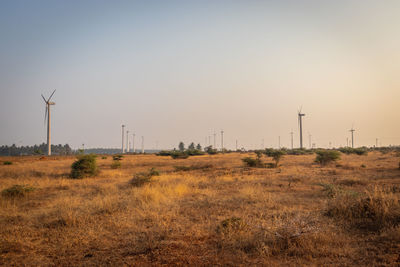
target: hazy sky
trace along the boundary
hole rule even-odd
[[[308,134],[312,134],[312,142],[321,147],[327,147],[330,141],[334,145],[344,145],[354,122],[356,145],[374,145],[377,137],[383,145],[400,143],[400,1],[281,1],[53,1],[0,1],[0,144],[31,145],[46,142],[46,129],[44,123],[45,106],[40,94],[47,96],[57,88],[53,100],[57,103],[52,108],[52,139],[54,144],[67,143],[76,148],[85,142],[85,147],[121,147],[121,123],[138,136],[145,136],[145,148],[154,148],[157,140],[159,149],[176,147],[179,141],[205,143],[207,137],[217,131],[217,145],[221,144],[219,131],[224,130],[225,143],[228,148],[234,148],[236,138],[240,147],[259,148],[263,138],[266,147],[278,145],[278,135],[283,146],[290,146],[290,130],[295,132],[295,146],[299,145],[297,118],[297,110],[302,105],[304,114],[304,142],[308,147]]]

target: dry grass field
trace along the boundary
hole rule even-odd
[[[20,196],[3,193],[0,198],[0,264],[6,266],[36,265],[87,266],[112,265],[149,266],[172,265],[211,266],[237,266],[360,265],[394,266],[400,264],[400,181],[399,158],[392,153],[384,154],[373,152],[366,156],[342,155],[340,161],[324,167],[314,163],[315,155],[284,156],[278,168],[245,168],[241,158],[256,155],[234,153],[191,157],[187,159],[174,159],[152,155],[132,155],[123,157],[121,169],[110,169],[112,158],[96,158],[101,171],[96,177],[81,179],[69,179],[70,167],[76,157],[28,157],[2,158],[1,161],[13,161],[12,165],[0,165],[0,191],[16,185],[23,185],[33,190]],[[132,185],[130,181],[136,173],[147,171],[154,167],[161,173],[142,185]],[[263,156],[264,162],[273,162],[270,158]]]

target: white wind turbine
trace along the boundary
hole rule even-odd
[[[45,115],[44,121],[46,122],[46,116],[47,118],[47,146],[48,148],[47,155],[51,156],[51,116],[50,107],[51,105],[55,105],[55,102],[50,102],[51,97],[52,97],[56,90],[53,91],[53,92],[47,100],[45,98],[43,95],[41,95],[43,99],[46,104]]]

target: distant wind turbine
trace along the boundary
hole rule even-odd
[[[354,125],[353,123],[351,130],[348,130],[351,132],[351,136],[352,148],[354,148],[354,134],[355,128],[354,130]]]
[[[47,155],[51,156],[51,116],[50,107],[51,105],[55,105],[55,102],[50,102],[51,97],[52,97],[56,90],[53,91],[53,92],[47,100],[45,98],[43,95],[41,95],[43,99],[46,104],[45,114],[45,118],[44,119],[46,123],[46,116],[47,118],[47,146],[48,148]]]
[[[124,131],[125,125],[122,125],[122,153],[124,153]]]
[[[306,115],[303,113],[301,113],[302,108],[300,108],[300,110],[298,112],[298,121],[300,133],[300,149],[304,148],[303,147],[303,142],[302,127],[302,117]]]

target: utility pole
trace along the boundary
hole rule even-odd
[[[291,148],[293,151],[293,131],[290,132],[291,136]]]
[[[133,133],[132,137],[133,135],[132,142],[132,149],[134,154],[135,152],[135,133]]]
[[[378,138],[376,138],[376,147],[378,147]]]
[[[221,151],[225,150],[224,149],[223,136],[224,132],[225,131],[221,130]]]
[[[208,145],[211,145],[211,136],[209,134],[208,139]]]
[[[237,152],[238,148],[238,140],[236,138],[236,146],[235,147]]]
[[[214,134],[214,144],[213,148],[216,149],[217,148],[216,145],[216,135],[215,130],[213,136]]]
[[[124,153],[124,131],[125,125],[122,125],[122,153]]]
[[[279,150],[281,147],[281,143],[280,136],[278,136],[278,146]]]
[[[126,133],[126,152],[129,153],[129,130],[127,130]]]
[[[144,154],[144,136],[142,136],[142,154]]]
[[[349,147],[349,141],[348,136],[346,139],[347,147]]]
[[[309,144],[310,150],[312,148],[311,145],[311,134],[309,132]]]

